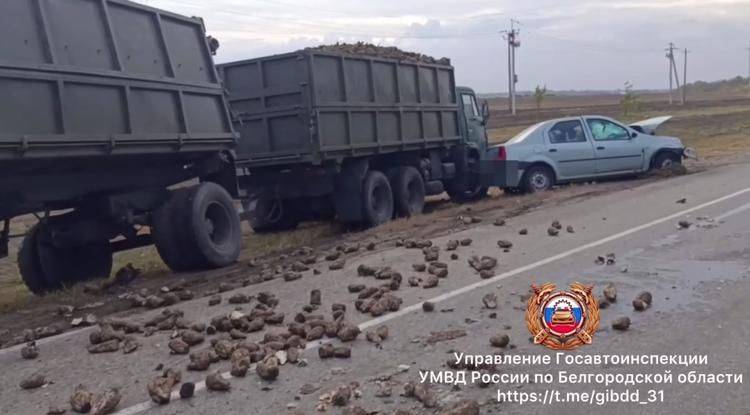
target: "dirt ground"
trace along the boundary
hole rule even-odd
[[[375,250],[390,248],[403,238],[429,238],[447,234],[476,225],[465,223],[464,217],[475,217],[484,223],[521,214],[542,205],[561,204],[598,194],[640,186],[660,178],[651,176],[635,179],[565,186],[543,195],[523,196],[508,196],[496,191],[488,199],[469,205],[456,205],[444,198],[436,198],[429,203],[427,214],[415,218],[398,220],[375,229],[361,231],[330,223],[307,223],[295,231],[269,235],[255,235],[249,228],[245,229],[245,248],[239,263],[229,268],[208,272],[173,275],[164,265],[152,247],[116,254],[114,271],[130,262],[143,273],[128,286],[116,286],[100,292],[92,284],[74,286],[62,292],[37,299],[27,291],[16,270],[14,258],[20,239],[13,239],[10,258],[0,261],[0,345],[7,346],[21,341],[23,330],[56,324],[61,331],[70,328],[70,319],[92,313],[100,318],[130,309],[131,305],[125,298],[126,294],[142,291],[155,294],[162,287],[178,284],[194,292],[197,297],[215,294],[221,283],[250,284],[263,281],[264,276],[283,274],[274,271],[297,260],[294,253],[305,246],[319,253],[331,251],[344,244],[360,244],[362,253],[367,242],[375,242]],[[667,114],[676,116],[661,133],[680,137],[689,146],[696,148],[702,160],[688,164],[689,172],[695,172],[738,161],[750,153],[750,99],[707,99],[691,101],[686,106],[672,105],[645,98],[641,112],[624,119],[629,121]],[[503,142],[522,129],[538,120],[561,116],[593,113],[619,117],[618,96],[550,98],[541,111],[536,111],[526,101],[517,117],[511,117],[503,107],[503,100],[493,100],[489,134],[493,142]],[[22,234],[33,222],[33,217],[13,222],[13,234]],[[75,307],[74,315],[61,318],[57,311],[62,304]],[[357,257],[355,252],[346,258]]]

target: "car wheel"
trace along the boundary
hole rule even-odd
[[[681,164],[681,159],[676,155],[672,153],[667,152],[663,152],[656,156],[653,164],[653,168],[660,170],[664,170],[671,169],[673,166]]]
[[[549,167],[539,165],[533,166],[527,170],[523,177],[522,185],[524,192],[531,193],[542,192],[550,189],[554,184],[554,173]]]
[[[376,226],[388,222],[393,217],[394,209],[393,193],[389,182],[387,178],[383,173],[374,170],[367,173],[362,187],[363,217],[366,224],[370,226]]]

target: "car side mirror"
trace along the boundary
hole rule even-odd
[[[638,133],[636,132],[631,132],[630,137],[632,139],[636,138],[637,136],[638,138]]]
[[[485,99],[482,104],[482,113],[483,123],[486,124],[490,118],[490,111],[488,102]]]

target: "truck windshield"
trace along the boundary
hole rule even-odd
[[[481,119],[476,102],[473,95],[468,94],[462,94],[462,101],[465,114],[467,119]]]

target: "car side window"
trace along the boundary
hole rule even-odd
[[[550,143],[555,144],[586,142],[586,138],[582,123],[578,120],[571,120],[569,121],[565,121],[559,122],[552,127],[548,132]]]
[[[464,112],[467,119],[477,119],[481,118],[479,114],[478,108],[475,100],[473,96],[469,94],[462,94],[462,100]]]
[[[599,141],[626,140],[630,138],[628,130],[621,126],[610,121],[602,119],[587,119],[588,126],[591,131],[594,140]]]

